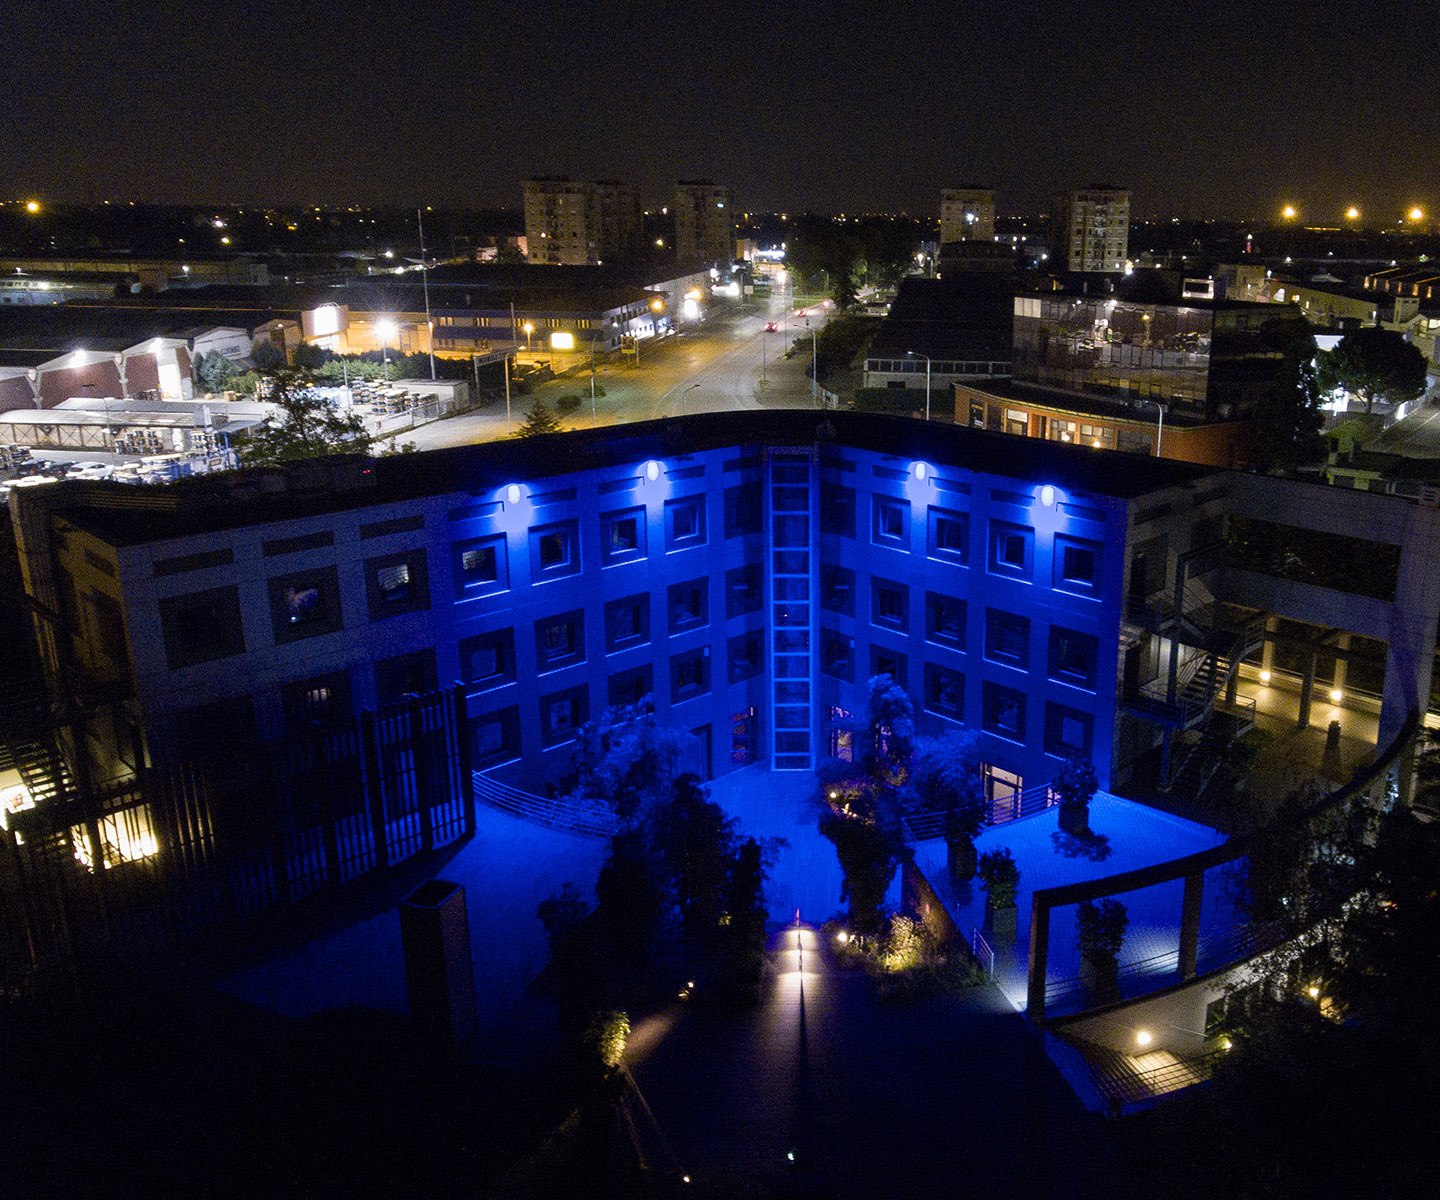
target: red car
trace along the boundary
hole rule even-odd
[[[773,332],[777,331],[777,324],[774,322],[767,322],[764,328],[766,332]]]

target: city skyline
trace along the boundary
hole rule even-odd
[[[263,5],[192,21],[192,5],[165,3],[144,23],[102,7],[79,9],[74,36],[23,13],[12,28],[17,93],[38,97],[0,131],[14,191],[50,199],[344,205],[429,203],[464,208],[517,207],[523,177],[554,173],[632,181],[648,206],[662,203],[677,179],[705,176],[733,189],[741,211],[938,211],[940,188],[979,181],[993,187],[1001,214],[1043,211],[1052,192],[1104,182],[1131,189],[1138,215],[1262,219],[1293,203],[1303,219],[1336,224],[1353,204],[1370,224],[1389,223],[1413,206],[1435,209],[1422,165],[1440,102],[1422,83],[1440,48],[1440,37],[1418,3],[1393,6],[1386,22],[1357,27],[1315,10],[1293,15],[1243,0],[1230,0],[1197,13],[1126,14],[1052,3],[1025,12],[912,5],[907,20],[876,28],[858,5],[841,4],[822,24],[806,11],[743,5],[661,21],[618,6],[566,7],[493,29],[468,10],[440,2],[420,28],[403,27],[377,3],[356,10],[340,48],[320,19]]]

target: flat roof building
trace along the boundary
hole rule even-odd
[[[1058,194],[1053,201],[1050,243],[1051,269],[1079,273],[1119,273],[1124,271],[1127,257],[1131,194],[1129,190],[1097,186]]]

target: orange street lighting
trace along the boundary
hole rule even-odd
[[[1296,218],[1297,212],[1295,206],[1286,204],[1282,210],[1282,217],[1287,220],[1292,220]]]
[[[1423,220],[1424,216],[1424,212],[1420,207],[1416,206],[1411,208],[1408,214],[1408,218],[1413,222],[1419,222]]]
[[[27,213],[34,214],[39,213],[41,207],[38,201],[32,200],[26,203],[25,208]]]
[[[650,301],[650,307],[654,312],[658,312],[662,311],[664,307],[663,299],[657,298]]]
[[[1361,215],[1358,207],[1352,206],[1347,209],[1345,216],[1349,220],[1358,220]]]

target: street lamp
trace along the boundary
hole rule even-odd
[[[388,351],[388,341],[398,333],[398,327],[394,321],[387,318],[376,323],[376,330],[382,338],[382,362],[385,368],[385,375],[388,382],[390,377]]]
[[[1163,428],[1165,412],[1165,405],[1158,401],[1153,400],[1148,399],[1142,399],[1142,403],[1154,405],[1158,411],[1159,417],[1157,433],[1155,456],[1160,458],[1161,454],[1161,445],[1163,438]]]
[[[818,398],[819,393],[818,384],[818,344],[816,340],[816,332],[813,328],[810,330],[812,338],[812,398]]]
[[[929,356],[912,351],[906,351],[907,357],[920,357],[925,359],[926,365],[926,411],[925,420],[929,422],[931,413],[931,360]]]
[[[527,354],[531,352],[531,335],[533,334],[534,326],[532,322],[527,321],[521,326],[527,337]]]

